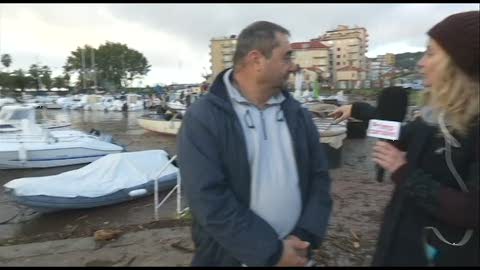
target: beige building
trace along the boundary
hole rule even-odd
[[[329,47],[317,41],[312,41],[310,42],[299,42],[291,43],[291,47],[293,51],[292,57],[294,63],[299,65],[301,69],[302,68],[306,68],[315,67],[319,68],[322,72],[328,73],[329,69]]]
[[[230,37],[220,37],[211,39],[210,46],[210,54],[211,60],[210,58],[212,74],[210,78],[212,81],[219,73],[225,69],[233,66],[233,55],[235,51],[236,47],[237,40],[235,35],[231,35]]]
[[[366,71],[363,69],[357,67],[347,66],[348,67],[344,67],[337,70],[337,88],[342,89],[356,89],[361,88],[362,84],[363,81],[366,80]]]
[[[349,66],[366,70],[367,64],[366,52],[368,51],[368,34],[366,29],[362,27],[358,27],[350,28],[345,25],[339,25],[335,30],[327,31],[324,35],[312,40],[321,42],[330,48],[330,60],[329,65],[332,76],[332,82],[336,84],[337,80],[337,70]]]
[[[328,79],[330,75],[329,70],[329,48],[320,42],[316,41],[310,41],[308,42],[297,42],[291,43],[291,47],[293,51],[292,55],[292,59],[295,64],[297,64],[298,68],[301,69],[304,75],[303,79],[307,88],[310,85],[320,77],[323,79]],[[292,73],[289,78],[289,84],[292,86],[295,80],[295,73]]]
[[[381,62],[383,64],[381,65],[393,67],[395,64],[395,54],[391,53],[386,53],[388,54],[382,55],[377,56],[377,61]]]

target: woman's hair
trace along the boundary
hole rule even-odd
[[[480,85],[478,81],[469,76],[458,67],[446,52],[445,57],[439,62],[438,70],[441,81],[431,87],[424,92],[423,101],[425,105],[429,105],[436,109],[444,111],[449,120],[450,125],[449,129],[461,135],[466,135],[470,127],[478,121],[479,111],[479,97]]]

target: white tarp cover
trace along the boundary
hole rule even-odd
[[[99,159],[79,169],[51,176],[22,178],[16,179],[9,182],[4,185],[5,188],[13,189],[16,196],[28,196],[41,195],[61,197],[74,197],[78,196],[89,197],[96,197],[110,194],[122,189],[133,187],[143,184],[151,180],[160,178],[162,176],[177,172],[179,169],[170,163],[163,173],[159,175],[160,171],[168,161],[167,153],[163,150],[146,150],[148,151],[129,152],[110,154]]]
[[[329,125],[334,119],[320,119],[314,116],[313,120],[319,132],[320,136],[320,142],[328,145],[335,149],[339,149],[343,145],[343,141],[347,136],[347,129],[343,121],[337,124]]]

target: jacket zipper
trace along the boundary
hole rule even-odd
[[[260,113],[262,125],[262,129],[264,137],[264,140],[267,140],[266,128],[265,127],[265,122],[263,114],[263,110],[260,110]]]

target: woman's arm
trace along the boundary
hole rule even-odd
[[[468,193],[456,190],[441,184],[433,179],[431,175],[426,173],[421,169],[416,169],[410,176],[406,177],[406,166],[404,165],[392,174],[392,180],[398,185],[402,185],[407,195],[419,206],[436,217],[451,225],[467,228],[473,228],[478,227],[479,194],[478,181],[478,161],[470,166],[467,182],[470,184]]]

